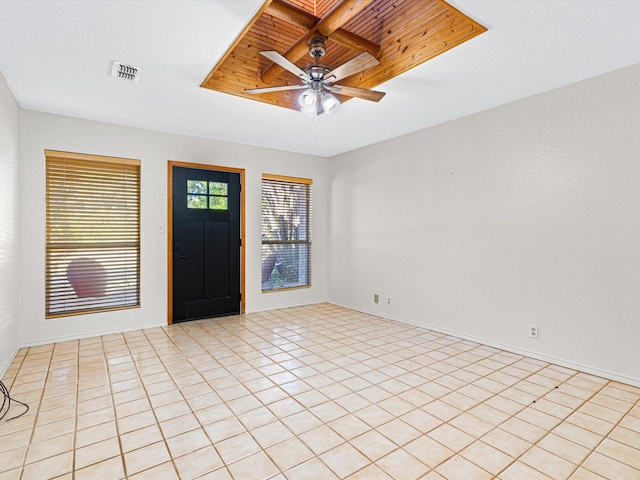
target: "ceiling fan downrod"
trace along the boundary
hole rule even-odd
[[[326,54],[325,38],[319,37],[313,37],[309,43],[309,54],[314,58],[316,63],[318,63],[319,59]]]

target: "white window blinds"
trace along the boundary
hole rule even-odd
[[[46,318],[140,306],[140,160],[135,160],[58,152],[46,151],[46,268],[45,272]]]
[[[262,290],[266,291],[311,286],[311,180],[264,174],[262,181]]]

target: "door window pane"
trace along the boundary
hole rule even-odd
[[[207,209],[207,195],[187,195],[187,207],[191,209]]]
[[[191,180],[187,180],[187,193],[192,194],[207,194],[207,181]]]
[[[209,199],[209,209],[216,210],[227,210],[228,208],[228,198],[224,197],[210,196]]]
[[[228,184],[223,182],[209,182],[209,194],[212,195],[223,196],[227,196],[228,194]]]

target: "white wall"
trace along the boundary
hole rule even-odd
[[[18,172],[19,150],[19,107],[0,71],[0,378],[3,375],[13,358],[18,348],[19,297],[18,292],[19,281],[18,266],[19,251],[18,234]]]
[[[167,233],[158,233],[158,226],[167,226],[167,161],[172,160],[242,168],[246,169],[245,185],[246,211],[246,237],[243,243],[246,249],[246,312],[325,301],[326,293],[327,222],[326,211],[326,189],[327,159],[222,142],[143,130],[23,110],[20,117],[20,166],[21,270],[22,302],[20,340],[22,345],[27,345],[166,324],[167,318]],[[140,159],[142,192],[141,207],[141,308],[46,320],[44,303],[45,221],[45,149]],[[313,179],[313,218],[314,226],[313,249],[313,286],[307,289],[261,294],[261,210],[261,173],[280,174]]]
[[[456,121],[332,158],[329,165],[330,231],[328,301],[472,338],[571,365],[640,385],[640,88],[640,65],[634,66]],[[528,324],[539,325],[540,339],[528,339]],[[373,293],[381,294],[381,304],[373,304]]]

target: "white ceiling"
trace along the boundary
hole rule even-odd
[[[354,99],[346,103],[335,113],[310,121],[301,113],[200,88],[199,84],[261,6],[262,0],[164,1],[110,1],[0,0],[0,68],[22,108],[150,129],[324,156],[331,156],[451,120],[640,62],[640,0],[453,0],[449,3],[488,28],[488,32],[376,88],[388,93],[379,104]],[[112,59],[144,68],[139,84],[134,84],[109,77]]]

